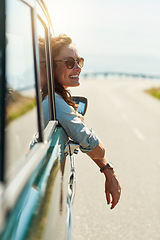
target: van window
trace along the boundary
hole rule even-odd
[[[43,127],[45,128],[50,118],[49,103],[49,101],[45,98],[48,98],[48,89],[49,91],[48,84],[48,77],[47,60],[48,56],[47,55],[46,43],[47,39],[46,34],[47,36],[47,31],[45,28],[45,27],[41,21],[37,18],[37,29],[39,48],[39,56],[40,72],[41,90],[40,88],[41,94],[42,111]]]
[[[37,122],[37,116],[35,84],[34,62],[33,53],[32,25],[31,22],[31,10],[29,6],[22,2],[18,0],[7,0],[6,9],[7,12],[6,17],[6,78],[7,82],[6,91],[6,111],[5,134],[5,173],[7,179],[13,171],[21,163],[21,159],[28,154],[29,144],[33,137],[34,133],[38,131]]]

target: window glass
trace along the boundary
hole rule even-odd
[[[39,45],[39,56],[40,72],[41,90],[42,110],[43,124],[45,128],[50,118],[49,113],[49,105],[48,92],[48,88],[47,71],[47,64],[46,60],[47,58],[46,41],[46,36],[45,29],[43,25],[39,19],[37,19],[37,29]]]
[[[38,131],[37,126],[37,115],[35,85],[34,60],[33,55],[33,44],[32,33],[31,14],[31,10],[29,6],[18,0],[8,0],[6,6],[6,77],[7,81],[6,94],[6,116],[5,139],[5,165],[6,177],[10,175],[15,168],[20,164],[22,158],[28,154],[30,141],[32,140],[34,134]]]

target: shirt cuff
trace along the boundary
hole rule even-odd
[[[99,139],[98,138],[92,129],[88,129],[91,131],[91,135],[89,136],[88,143],[89,143],[88,146],[84,147],[80,145],[80,149],[83,153],[87,153],[93,150],[99,143]]]

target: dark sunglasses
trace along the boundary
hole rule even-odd
[[[75,59],[71,57],[66,58],[68,59],[58,60],[54,60],[54,62],[60,62],[58,61],[65,62],[66,65],[68,69],[70,69],[74,68],[75,64],[75,61],[79,66],[80,67],[82,68],[84,65],[84,59],[83,58],[79,58]]]

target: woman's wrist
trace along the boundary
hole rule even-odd
[[[100,168],[100,172],[102,173],[107,169],[113,169],[114,168],[112,163],[111,162],[107,162],[107,164]]]
[[[104,174],[107,181],[112,181],[112,179],[115,174],[114,169],[108,168],[104,170],[103,174]]]

